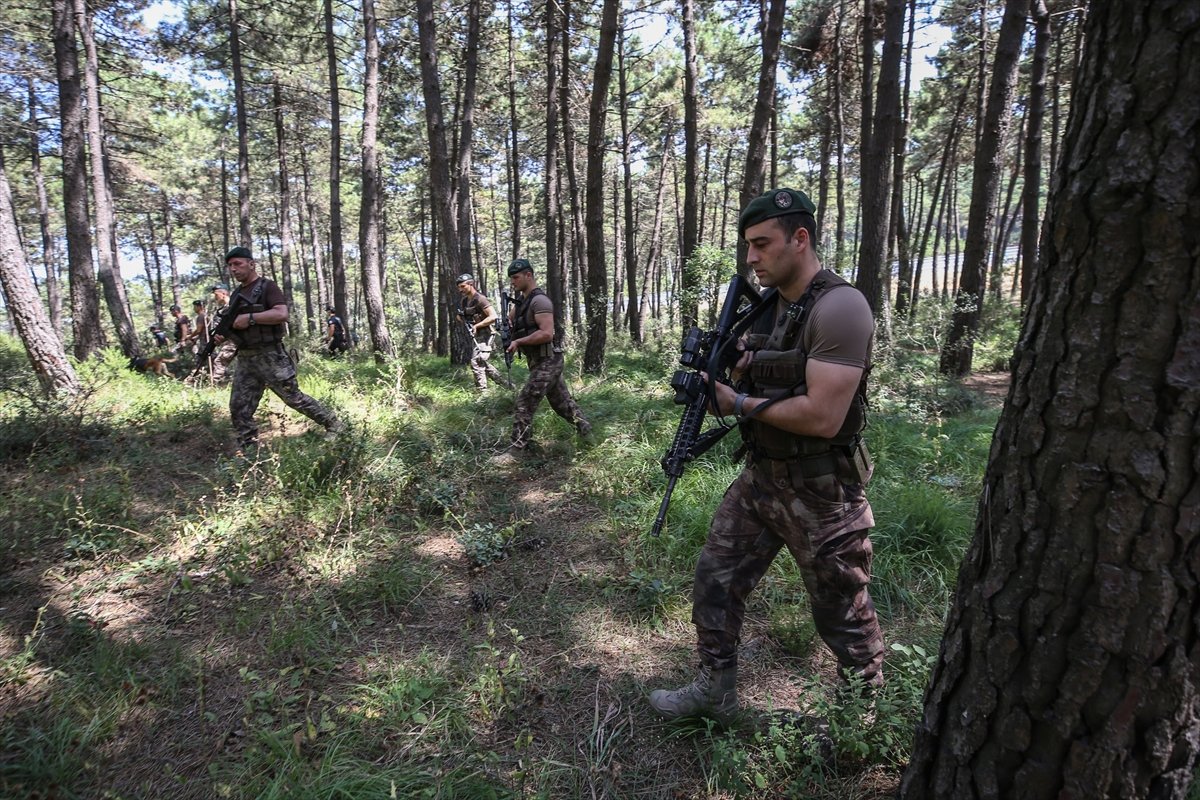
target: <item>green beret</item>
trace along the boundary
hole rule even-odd
[[[747,228],[769,219],[790,214],[806,213],[815,216],[816,206],[806,194],[797,190],[783,188],[771,190],[753,199],[740,214],[738,225],[739,236],[744,238]]]
[[[532,267],[529,261],[524,258],[517,258],[511,262],[508,268],[507,273],[510,277],[518,274],[524,271],[528,271],[532,272]]]
[[[225,257],[226,262],[236,258],[242,258],[250,260],[254,260],[250,249],[243,246],[235,246],[228,251]]]
[[[470,283],[474,284],[474,279],[472,274],[468,273],[463,273],[457,277],[456,284]]]
[[[227,286],[223,284],[215,284],[209,287],[209,292],[222,291],[229,291]]]

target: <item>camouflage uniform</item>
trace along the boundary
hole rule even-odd
[[[238,353],[237,346],[231,341],[227,340],[217,345],[210,357],[211,365],[211,377],[214,384],[219,385],[226,383],[228,379],[228,372],[231,364]]]
[[[488,376],[500,383],[511,387],[511,382],[489,361],[493,351],[492,341],[494,334],[490,325],[475,332],[473,336],[474,349],[470,362],[470,368],[473,374],[476,388],[482,390],[486,389]],[[492,315],[493,311],[491,304],[483,294],[477,291],[472,299],[463,298],[460,302],[460,315],[472,326]]]
[[[230,413],[239,444],[244,447],[257,443],[258,428],[254,420],[254,414],[260,402],[264,389],[269,388],[289,406],[307,416],[328,429],[337,425],[337,417],[311,397],[299,390],[295,368],[282,343],[260,349],[239,349],[230,398]]]
[[[738,642],[748,597],[784,545],[798,564],[806,587],[817,632],[837,657],[843,674],[859,674],[868,685],[882,684],[883,637],[868,590],[873,549],[867,532],[875,523],[864,489],[865,476],[854,471],[851,452],[865,418],[862,397],[857,397],[839,436],[829,440],[793,435],[753,419],[741,426],[751,455],[745,469],[728,489],[714,518],[695,572],[692,619],[697,628],[698,650],[703,666],[718,670],[736,667]],[[816,332],[805,330],[803,311],[798,322],[788,323],[788,314],[779,314],[776,334],[760,334],[761,346],[751,367],[749,393],[755,396],[771,395],[789,387],[803,394],[804,363]],[[822,272],[812,283],[821,294],[846,283],[832,273]],[[814,307],[820,295],[815,295],[806,305]]]
[[[222,346],[236,342],[237,361],[230,397],[230,413],[239,444],[242,448],[256,444],[258,431],[254,416],[265,388],[269,388],[289,406],[332,431],[340,426],[336,416],[311,397],[300,391],[296,378],[296,369],[283,344],[283,325],[258,325],[242,330],[231,331],[231,339]],[[259,311],[285,304],[284,296],[278,286],[268,279],[260,277],[250,285],[237,290],[248,298],[249,305],[241,307]]]
[[[564,360],[562,352],[555,352],[548,356],[535,361],[531,358],[529,378],[518,395],[512,433],[512,448],[522,449],[528,445],[531,435],[533,416],[542,398],[546,398],[554,411],[561,417],[573,425],[584,436],[590,431],[590,426],[562,378]]]
[[[564,359],[562,352],[549,342],[539,345],[520,347],[531,371],[528,380],[518,395],[514,417],[511,447],[518,450],[525,448],[530,441],[533,416],[542,398],[546,398],[555,412],[574,426],[581,435],[587,436],[592,429],[562,378]],[[514,339],[520,338],[536,328],[535,313],[553,312],[553,307],[540,289],[535,289],[514,311]]]

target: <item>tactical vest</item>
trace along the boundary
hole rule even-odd
[[[806,394],[806,372],[807,354],[802,347],[805,327],[813,307],[828,292],[850,284],[831,271],[823,270],[814,277],[802,298],[788,306],[773,322],[769,316],[762,317],[754,327],[754,333],[747,337],[747,349],[755,350],[748,376],[749,387],[744,388],[751,396],[773,398]],[[841,449],[855,447],[866,421],[866,382],[870,367],[868,363],[839,432],[831,439],[794,434],[752,418],[741,425],[742,436],[754,457],[780,460],[801,459],[828,453],[835,447]]]
[[[460,298],[460,310],[464,318],[472,324],[476,324],[485,318],[481,294],[477,293],[471,298]],[[476,331],[475,335],[478,341],[485,342],[492,336],[492,329],[490,325],[485,328]]]
[[[547,294],[539,287],[532,290],[527,297],[523,297],[516,309],[513,322],[512,340],[517,340],[539,330],[532,307],[533,297]],[[520,350],[531,364],[536,360],[540,360],[550,356],[554,353],[553,340],[539,345],[529,346],[521,346]]]
[[[283,341],[286,327],[283,323],[266,325],[256,324],[243,330],[231,330],[230,337],[240,349],[261,349]],[[237,314],[250,313],[258,313],[264,311],[261,301],[266,288],[266,278],[260,276],[251,289],[249,295],[243,295],[248,302],[243,302],[237,309]],[[226,307],[226,313],[235,301],[237,294],[241,294],[245,289],[240,288]]]

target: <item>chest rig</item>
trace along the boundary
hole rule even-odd
[[[532,307],[532,302],[535,297],[546,294],[542,288],[536,287],[526,296],[522,297],[516,308],[514,318],[512,336],[514,340],[528,335],[538,330]],[[553,354],[553,340],[539,345],[527,346],[521,346],[521,352],[525,355],[527,360],[547,358]]]
[[[284,324],[267,325],[257,324],[242,330],[230,330],[230,337],[239,348],[249,350],[259,349],[282,341],[284,337]],[[227,314],[258,313],[265,310],[261,302],[266,286],[266,278],[259,277],[251,289],[249,295],[243,294],[243,289],[239,288],[235,296],[223,310]]]
[[[753,396],[777,399],[806,394],[806,368],[808,355],[803,346],[806,325],[813,308],[826,293],[851,285],[831,271],[823,270],[816,275],[803,295],[771,320],[767,315],[760,319],[746,338],[747,349],[756,351],[743,389]],[[841,428],[835,436],[827,439],[790,433],[750,417],[741,424],[741,432],[749,453],[756,459],[788,460],[805,459],[837,452],[844,454],[858,446],[866,418],[866,385],[869,365],[864,371]]]

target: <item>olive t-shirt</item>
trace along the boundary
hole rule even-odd
[[[819,297],[811,311],[804,330],[802,348],[810,359],[864,368],[868,365],[872,348],[874,321],[869,305],[862,293],[853,287],[840,285],[829,289]]]

